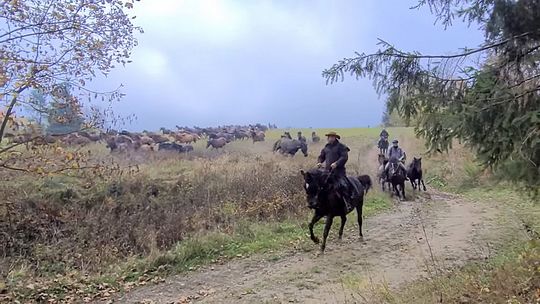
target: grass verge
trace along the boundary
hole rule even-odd
[[[429,280],[417,282],[397,294],[392,294],[386,290],[382,291],[380,297],[384,303],[514,303],[538,303],[540,299],[540,240],[533,240],[511,246],[486,263],[468,265],[450,275]]]
[[[491,258],[483,262],[471,262],[458,269],[444,275],[429,279],[418,280],[397,291],[391,290],[383,284],[366,286],[350,279],[346,280],[349,284],[348,288],[359,294],[366,291],[372,294],[371,303],[390,303],[394,304],[413,303],[540,303],[540,205],[537,201],[503,185],[499,185],[491,187],[479,187],[466,190],[461,194],[471,201],[482,201],[486,204],[493,202],[499,202],[496,208],[503,208],[497,224],[502,227],[500,237],[502,245]]]

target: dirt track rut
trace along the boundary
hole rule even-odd
[[[434,275],[434,271],[449,270],[470,260],[486,258],[489,253],[489,242],[496,240],[495,221],[499,209],[495,206],[477,202],[466,201],[461,198],[444,193],[432,192],[413,201],[400,202],[389,212],[368,218],[364,222],[364,242],[358,241],[356,221],[348,221],[343,241],[337,241],[335,231],[331,232],[326,253],[321,256],[308,252],[288,252],[276,260],[271,261],[261,256],[231,261],[223,265],[216,265],[194,272],[169,278],[165,283],[153,286],[148,286],[129,292],[116,302],[123,303],[317,303],[369,302],[365,295],[359,296],[357,288],[369,290],[383,286],[393,289],[418,278]]]

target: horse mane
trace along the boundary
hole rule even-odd
[[[331,173],[323,169],[315,168],[309,170],[305,173],[310,175],[315,179],[324,181],[327,180],[332,180],[330,177]]]
[[[314,168],[307,171],[306,170],[306,174],[309,174],[313,176],[320,176],[326,174],[324,173],[329,174],[329,172],[327,172],[324,170],[316,168]]]

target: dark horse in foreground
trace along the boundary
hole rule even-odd
[[[322,217],[326,217],[326,220],[321,247],[321,252],[324,252],[328,235],[333,222],[334,217],[338,216],[341,217],[341,224],[339,232],[339,239],[342,238],[344,226],[347,220],[346,215],[355,208],[357,212],[360,238],[363,238],[362,229],[362,209],[365,190],[368,185],[363,185],[359,178],[355,177],[348,177],[350,183],[349,187],[354,187],[355,198],[351,203],[353,209],[349,210],[345,210],[345,203],[338,193],[339,181],[332,173],[314,169],[307,172],[301,171],[305,182],[304,186],[307,196],[308,207],[314,210],[314,215],[309,225],[310,236],[313,241],[318,244],[320,240],[313,234],[313,227]]]
[[[422,157],[418,158],[414,157],[411,163],[408,168],[407,172],[407,176],[409,179],[412,186],[416,191],[417,187],[420,191],[421,190],[421,186],[423,186],[423,190],[427,192],[426,187],[423,180],[422,163],[421,164]]]

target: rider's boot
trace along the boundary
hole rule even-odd
[[[345,213],[346,213],[350,212],[353,208],[352,203],[353,199],[351,191],[350,192],[347,188],[343,187],[341,192],[342,198],[344,202],[345,206]]]

